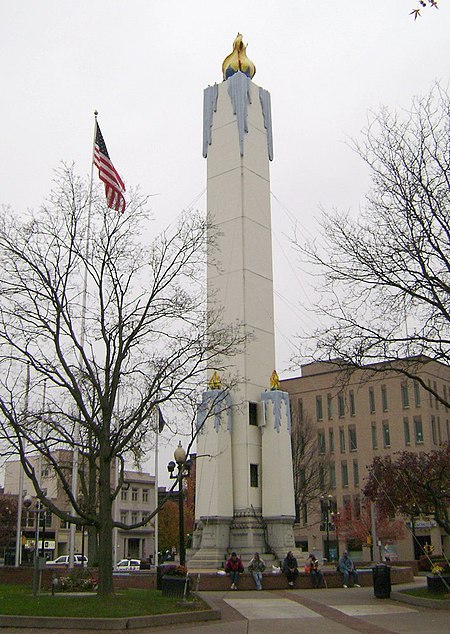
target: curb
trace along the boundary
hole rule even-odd
[[[419,607],[425,607],[433,609],[444,610],[450,610],[450,602],[414,596],[406,594],[400,591],[391,592],[390,599],[400,602],[418,606]]]

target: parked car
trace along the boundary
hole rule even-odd
[[[45,565],[58,566],[69,566],[69,555],[62,555],[54,560],[47,560]],[[74,554],[74,565],[79,566],[83,565],[87,566],[88,562],[88,558],[86,556],[79,554]]]
[[[121,559],[115,566],[114,570],[123,572],[130,571],[140,570],[141,566],[140,560],[136,559]]]

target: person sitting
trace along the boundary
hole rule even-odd
[[[236,552],[232,552],[231,557],[226,561],[225,566],[225,571],[229,574],[231,581],[231,590],[237,590],[237,584],[239,579],[239,575],[244,571],[244,568],[241,559],[237,556]]]
[[[249,561],[248,569],[251,573],[255,583],[257,590],[262,590],[262,574],[265,569],[265,562],[261,558],[258,552],[256,552],[250,562]]]
[[[339,572],[343,573],[344,579],[343,587],[348,589],[349,578],[352,577],[353,581],[355,587],[361,587],[358,582],[358,576],[356,568],[354,564],[347,551],[345,551],[343,555],[339,559],[337,568]]]
[[[286,575],[288,582],[289,587],[294,587],[295,581],[299,573],[298,568],[297,561],[292,552],[293,551],[289,551],[286,557],[283,561],[282,570],[285,575]]]
[[[313,553],[311,553],[306,561],[305,568],[305,573],[309,574],[311,578],[313,588],[317,589],[321,586],[325,587],[324,577],[322,572],[319,568],[319,562]]]

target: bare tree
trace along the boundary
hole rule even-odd
[[[421,11],[425,8],[429,7],[432,8],[438,9],[438,0],[418,0],[417,5],[411,12],[410,15],[413,15],[415,20],[422,15]]]
[[[41,211],[21,217],[4,208],[0,221],[0,256],[2,275],[0,282],[0,433],[11,454],[19,455],[26,475],[32,480],[38,496],[45,506],[67,522],[94,527],[99,535],[99,593],[112,593],[112,526],[128,529],[132,526],[113,521],[112,506],[122,483],[126,456],[140,460],[157,421],[156,410],[163,403],[186,409],[195,401],[207,366],[222,370],[244,339],[238,326],[225,328],[216,314],[205,315],[205,262],[207,241],[215,239],[207,221],[194,212],[185,213],[177,227],[156,237],[147,247],[142,236],[147,218],[146,199],[135,191],[123,216],[105,210],[103,199],[94,198],[90,215],[87,186],[65,165],[58,171],[53,192]],[[40,485],[40,474],[30,454],[39,454],[55,475],[74,511],[56,504]],[[80,454],[81,495],[72,494],[72,472],[62,455]],[[22,411],[24,378],[29,367],[31,371],[28,409]],[[114,487],[112,473],[118,461],[118,483]],[[45,405],[41,399],[44,381],[47,387]],[[87,246],[87,216],[90,220],[90,240]],[[146,524],[153,514],[134,526]]]
[[[320,454],[317,431],[308,414],[298,410],[298,406],[293,403],[293,420],[291,438],[292,448],[296,517],[298,522],[304,511],[313,501],[317,507],[320,496],[329,491],[329,471],[330,459],[329,454]]]
[[[450,403],[444,393],[435,393],[417,374],[419,368],[432,359],[448,365],[450,361],[450,205],[449,123],[450,96],[436,84],[426,97],[414,99],[411,111],[400,115],[385,109],[372,116],[362,142],[353,144],[356,151],[369,167],[372,177],[372,188],[366,197],[366,204],[358,220],[339,212],[324,213],[322,221],[324,244],[302,246],[297,238],[295,243],[324,276],[323,293],[319,308],[328,326],[316,332],[314,339],[318,345],[313,357],[333,360],[348,368],[357,368],[382,361],[387,363],[373,371],[394,370],[418,381],[448,408]]]

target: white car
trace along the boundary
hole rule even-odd
[[[54,560],[47,560],[45,565],[58,566],[69,566],[69,555],[63,555]],[[74,565],[78,566],[82,565],[87,566],[88,560],[86,556],[79,554],[74,554]]]
[[[117,571],[123,571],[121,572],[140,570],[140,564],[141,564],[140,560],[134,559],[122,559],[116,564],[115,569]]]

